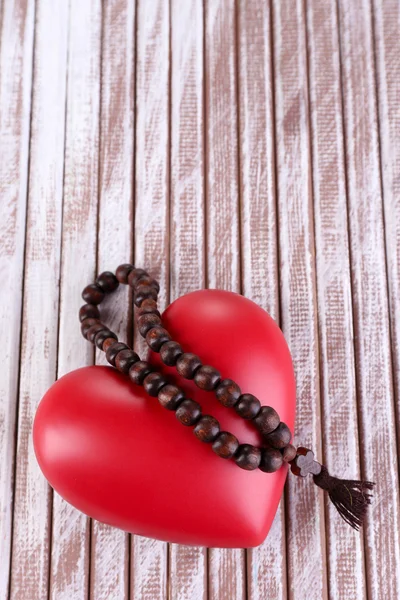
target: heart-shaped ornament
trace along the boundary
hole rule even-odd
[[[113,368],[95,366],[80,369],[65,375],[52,386],[41,401],[35,419],[33,433],[35,452],[42,471],[55,490],[71,504],[93,518],[130,532],[171,542],[216,547],[253,547],[261,544],[270,529],[282,492],[287,472],[286,465],[274,474],[242,470],[231,460],[223,460],[213,452],[211,446],[196,440],[192,428],[181,426],[173,413],[160,406],[158,401]],[[216,290],[203,290],[181,297],[168,307],[163,316],[163,324],[185,350],[198,354],[204,363],[215,366],[224,378],[232,378],[246,392],[256,395],[263,405],[273,406],[293,432],[295,409],[295,384],[291,357],[282,333],[270,316],[256,304],[238,294]],[[261,439],[253,426],[239,417],[233,409],[221,406],[213,393],[200,390],[195,384],[179,377],[174,369],[163,366],[157,354],[151,354],[151,361],[184,389],[187,395],[200,403],[204,414],[213,414],[220,422],[221,428],[233,432],[240,441],[260,445]]]

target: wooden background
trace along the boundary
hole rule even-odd
[[[0,0],[0,329],[2,354],[0,377],[0,600],[159,600],[267,600],[376,599],[394,600],[400,596],[399,421],[400,319],[400,2],[394,0],[109,0]],[[291,477],[268,539],[252,551],[190,548],[129,535],[90,520],[66,504],[47,486],[33,455],[31,430],[35,409],[44,392],[60,374],[100,359],[81,338],[77,318],[81,289],[100,271],[130,260],[151,270],[161,283],[163,306],[185,292],[208,286],[241,292],[267,309],[282,327],[294,357],[298,392],[296,439],[319,450],[317,454],[347,477],[364,476],[377,482],[376,497],[363,533],[355,533],[343,523],[317,488]],[[132,342],[132,308],[126,289],[113,299],[113,329]]]

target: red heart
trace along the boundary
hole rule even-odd
[[[173,413],[162,408],[156,399],[148,396],[126,376],[109,367],[87,367],[69,373],[54,384],[41,401],[35,419],[33,435],[36,455],[43,473],[57,492],[78,509],[96,519],[133,533],[178,543],[222,547],[251,547],[259,545],[266,537],[278,506],[287,473],[287,466],[273,474],[243,471],[231,460],[224,460],[215,455],[210,446],[197,440],[191,429],[180,425]],[[273,406],[293,431],[295,409],[295,386],[291,357],[282,333],[269,315],[254,303],[239,295],[217,290],[202,290],[179,298],[164,313],[164,325],[185,350],[197,353],[205,364],[211,364],[220,370],[222,376],[234,379],[244,392],[254,393],[264,404]],[[188,396],[200,402],[204,413],[212,414],[221,422],[221,428],[235,433],[241,442],[260,444],[260,439],[253,426],[236,415],[233,409],[221,406],[213,394],[199,390],[194,384],[177,377],[174,370],[163,367],[186,391]],[[158,354],[150,358],[160,366]]]

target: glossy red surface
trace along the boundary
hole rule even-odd
[[[42,471],[54,489],[73,505],[93,518],[133,533],[179,543],[221,547],[250,547],[259,545],[266,537],[278,506],[287,472],[285,467],[276,473],[248,472],[216,456],[209,445],[200,443],[191,430],[178,423],[174,414],[162,408],[156,399],[150,397],[112,367],[83,367],[64,376],[52,386],[41,401],[35,418],[33,434],[36,455]],[[211,364],[219,369],[223,377],[230,377],[240,385],[243,392],[255,393],[262,403],[272,405],[293,431],[295,410],[295,386],[291,357],[282,333],[266,312],[244,297],[228,292],[203,289],[180,298],[164,312],[164,324],[185,350],[197,353],[205,364]],[[188,396],[200,402],[204,412],[217,416],[222,427],[235,433],[241,442],[259,443],[260,439],[251,425],[236,415],[234,410],[220,406],[213,393],[198,390],[194,384],[176,377],[174,370],[163,368],[181,384]],[[152,355],[151,360],[159,365],[159,355]]]

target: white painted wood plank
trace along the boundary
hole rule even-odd
[[[277,174],[279,219],[281,310],[281,324],[292,354],[297,382],[297,412],[294,441],[296,445],[300,444],[312,448],[320,456],[320,414],[316,301],[311,179],[310,140],[304,5],[300,0],[295,2],[273,2],[273,21]],[[313,483],[311,479],[304,481],[290,475],[288,479],[287,512],[288,584],[290,597],[294,599],[320,600],[327,597],[323,499],[323,494]]]
[[[271,59],[271,7],[269,2],[258,1],[249,5],[243,0],[239,3],[238,25],[239,43],[239,98],[241,211],[242,293],[263,307],[274,319],[279,320],[279,309],[278,302],[279,286],[277,268],[277,247],[274,130],[272,64]],[[282,499],[273,524],[264,543],[257,548],[248,550],[247,573],[248,597],[254,600],[286,598],[287,584],[284,503]]]
[[[1,7],[0,60],[0,214],[0,276],[2,283],[0,290],[0,325],[3,353],[0,383],[0,565],[0,598],[8,598],[13,501],[13,480],[15,445],[15,431],[18,391],[20,339],[26,209],[28,173],[34,18],[34,2],[10,2]]]
[[[355,382],[352,308],[347,217],[346,190],[338,26],[336,2],[309,3],[307,13],[310,103],[312,138],[314,212],[315,221],[318,307],[322,401],[323,457],[335,475],[350,479],[360,478],[357,409]],[[343,523],[332,503],[327,500],[327,537],[329,588],[329,598],[366,598],[363,537],[358,535]]]
[[[388,275],[390,318],[395,397],[397,405],[397,431],[400,432],[400,177],[400,76],[400,3],[395,0],[374,0],[374,11],[375,53],[376,57],[380,144],[385,224],[386,258]],[[400,451],[400,440],[398,435],[398,456]]]
[[[170,297],[171,301],[184,294],[204,287],[205,281],[204,202],[204,125],[203,121],[204,101],[203,74],[203,7],[202,0],[173,0],[171,4],[171,205],[171,249],[170,254],[171,284]],[[207,549],[199,547],[192,547],[170,544],[169,579],[169,595],[172,600],[205,600],[207,596]]]
[[[345,125],[352,282],[355,331],[356,366],[360,422],[363,475],[368,479],[377,482],[376,498],[369,512],[365,532],[368,597],[372,599],[397,597],[400,586],[400,540],[399,487],[392,377],[382,201],[372,29],[371,5],[367,0],[356,0],[351,3],[339,1],[339,9],[344,117]]]
[[[237,78],[236,10],[235,3],[219,1],[205,1],[205,101],[206,195],[207,287],[225,289],[240,293],[239,201]],[[240,549],[209,549],[209,598],[213,600],[238,600],[245,597],[246,574],[245,569],[245,551]]]
[[[134,250],[135,264],[150,270],[152,275],[160,282],[160,305],[163,310],[169,299],[169,102],[170,98],[169,85],[170,70],[169,53],[170,44],[169,27],[170,16],[168,3],[158,0],[151,2],[139,0],[137,10],[138,28],[137,26],[136,98],[135,223]],[[167,598],[167,578],[168,544],[134,535],[132,546],[131,577],[131,599],[138,600],[150,597],[155,600]],[[142,357],[145,353],[145,343],[136,336],[135,347]]]
[[[16,478],[12,559],[11,599],[28,598],[32,600],[44,600],[48,595],[51,497],[49,487],[40,471],[34,455],[31,434],[34,413],[40,398],[54,381],[56,374],[61,229],[62,205],[68,24],[68,4],[43,0],[37,4],[30,159],[29,195],[26,246],[25,283],[23,307],[22,338]]]
[[[60,316],[57,377],[85,365],[93,364],[93,347],[81,338],[78,317],[79,307],[83,304],[81,293],[86,284],[93,281],[96,259],[98,164],[101,28],[101,7],[97,1],[83,3],[78,0],[72,0],[70,7],[70,27],[68,57],[68,73],[64,184],[61,281],[60,298]],[[51,555],[50,589],[49,596],[54,600],[86,600],[88,596],[89,570],[90,520],[62,499],[57,493],[53,496],[53,521]]]
[[[102,70],[100,180],[98,254],[98,273],[107,270],[115,271],[118,265],[132,260],[133,246],[133,176],[134,142],[135,12],[135,3],[131,0],[114,0],[103,5],[103,41]],[[129,597],[129,575],[130,535],[98,522],[92,522],[91,592],[93,600],[123,599]],[[124,341],[132,342],[131,306],[127,286],[122,287],[107,298],[102,306],[101,313],[105,323]],[[97,350],[96,364],[107,364],[104,353]]]

